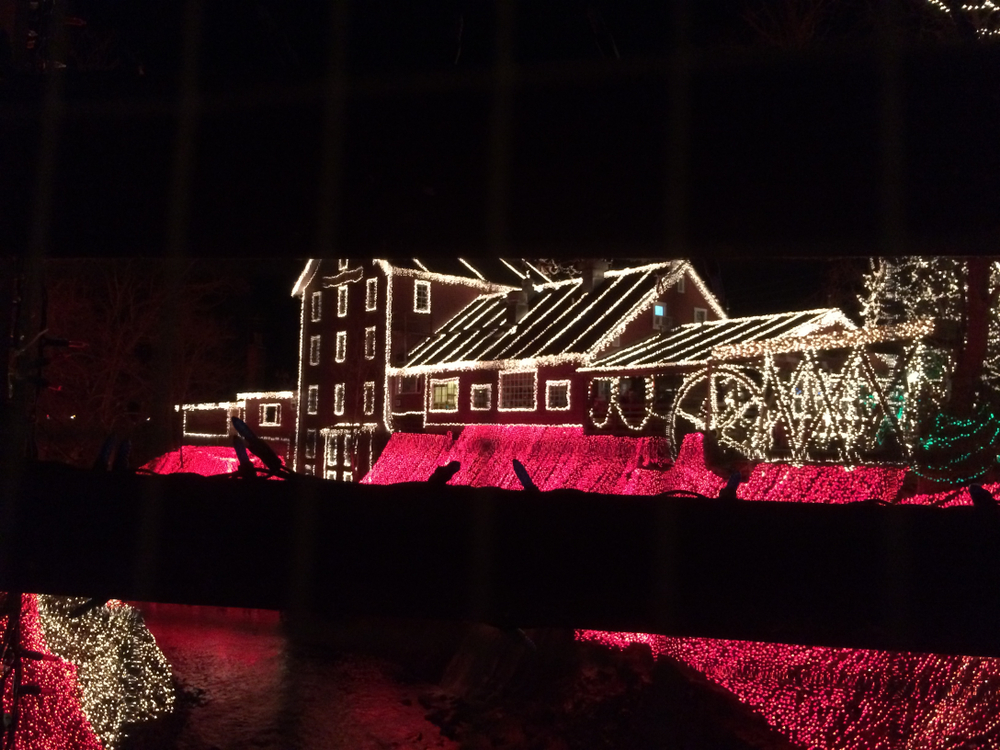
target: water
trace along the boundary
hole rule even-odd
[[[415,680],[401,667],[384,659],[321,648],[306,649],[292,644],[276,612],[167,605],[141,605],[146,622],[171,665],[184,694],[169,745],[178,750],[280,750],[299,747],[303,750],[457,748],[456,744],[442,737],[438,728],[424,718],[426,711],[416,698],[433,686]]]

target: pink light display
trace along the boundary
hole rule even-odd
[[[889,750],[903,747],[940,750],[997,747],[1000,730],[1000,659],[813,647],[699,638],[675,638],[651,634],[578,631],[577,638],[622,647],[634,642],[648,643],[656,655],[672,657],[698,670],[762,714],[778,731],[805,747],[844,750]],[[520,488],[511,468],[511,458],[520,460],[541,490],[568,488],[613,494],[652,495],[671,490],[689,490],[715,497],[726,481],[706,467],[701,434],[687,435],[674,465],[666,470],[651,468],[660,454],[657,439],[584,435],[581,428],[518,426],[468,426],[456,442],[441,436],[396,434],[364,482],[376,484],[426,480],[435,467],[457,459],[463,465],[450,484]],[[966,489],[898,499],[906,470],[897,468],[759,464],[737,491],[739,499],[752,501],[847,503],[873,499],[944,506],[972,504]],[[1000,497],[1000,483],[983,486]]]
[[[747,482],[740,486],[737,494],[741,499],[795,502],[834,503],[847,503],[863,501],[870,498],[891,501],[897,494],[902,486],[905,470],[897,468],[865,467],[845,468],[841,466],[796,466],[784,464],[760,464],[754,468]]]
[[[851,649],[840,649],[696,638],[670,638],[656,635],[579,631],[576,637],[622,648],[632,642],[648,643],[657,656],[665,655],[683,662],[727,689],[764,716],[769,723],[802,747],[844,750],[887,750],[906,747],[945,750],[996,747],[1000,720],[1000,659]]]
[[[158,474],[167,474],[183,472],[209,476],[234,472],[240,467],[233,447],[207,446],[185,446],[180,449],[163,455],[145,464],[142,468]],[[254,466],[264,470],[264,464],[250,452],[249,457]],[[278,446],[271,444],[276,453],[283,458],[283,452]]]
[[[102,745],[93,731],[81,707],[75,666],[61,659],[43,660],[24,658],[22,684],[38,685],[42,695],[22,695],[18,701],[20,713],[14,743],[15,750],[64,750],[69,747],[78,750],[102,750]],[[51,656],[43,637],[35,595],[22,595],[20,625],[20,647]],[[2,699],[4,712],[11,712],[13,705],[13,679],[5,680]],[[8,618],[4,617],[0,622],[0,626],[5,630],[8,625]]]

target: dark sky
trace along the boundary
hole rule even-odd
[[[12,249],[42,244],[54,255],[168,253],[171,216],[185,215],[184,244],[193,255],[329,255],[317,211],[337,215],[333,243],[357,255],[486,253],[497,239],[511,247],[510,255],[655,255],[680,236],[686,255],[728,258],[886,252],[982,252],[995,236],[1000,194],[1000,53],[997,46],[930,45],[909,35],[894,69],[887,71],[878,34],[862,0],[844,0],[805,49],[789,51],[760,44],[742,18],[753,0],[689,0],[687,77],[680,86],[669,71],[679,32],[670,3],[517,2],[508,50],[516,68],[502,129],[491,66],[498,60],[494,4],[459,0],[433,5],[383,0],[349,1],[345,46],[331,47],[328,3],[299,0],[207,3],[196,53],[198,112],[187,128],[179,114],[185,3],[78,2],[89,33],[112,32],[120,65],[107,73],[68,70],[53,87],[46,76],[10,76],[0,82],[0,235]],[[343,108],[326,94],[331,49],[343,49]],[[337,178],[328,191],[322,181],[325,132],[340,144]],[[65,98],[61,114],[45,109],[53,94]],[[178,147],[181,132],[193,138],[189,152]]]

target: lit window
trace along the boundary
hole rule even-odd
[[[320,361],[320,335],[315,335],[310,337],[309,364],[313,366],[318,365]]]
[[[570,391],[570,380],[561,380],[559,381],[547,381],[546,386],[546,408],[550,410],[568,410],[570,407],[569,397]]]
[[[697,306],[694,310],[694,323],[703,323],[707,321],[707,310],[703,308],[697,308]]]
[[[335,350],[335,360],[337,363],[346,361],[347,331],[340,331],[336,333]]]
[[[305,452],[305,458],[310,459],[315,459],[317,437],[317,431],[314,429],[307,429],[306,433]]]
[[[352,463],[354,448],[354,441],[353,436],[345,433],[344,438],[343,465],[346,467],[351,467]],[[345,473],[345,481],[350,481],[349,473]]]
[[[365,328],[365,359],[374,359],[376,347],[376,330],[374,326]]]
[[[372,415],[374,412],[374,382],[366,382],[364,385],[363,397],[364,395],[364,411],[365,415]]]
[[[348,269],[349,265],[349,259],[338,259],[338,270],[343,271]]]
[[[353,476],[351,471],[346,471],[342,473],[342,482],[353,482]]]
[[[656,302],[653,307],[653,326],[654,330],[668,330],[671,326],[671,322],[669,317],[667,317],[667,307],[665,303],[661,302]]]
[[[311,294],[311,322],[319,322],[321,319],[321,313],[322,293],[318,291]]]
[[[682,274],[678,279],[676,286],[676,289],[679,294],[684,294],[686,290],[685,282],[686,280],[686,276]]]
[[[339,465],[339,437],[336,435],[327,435],[326,441],[325,460],[327,466],[330,467]]]
[[[431,285],[429,281],[417,280],[414,287],[414,312],[429,313],[431,308]]]
[[[376,310],[377,304],[377,288],[378,280],[375,278],[366,279],[366,311],[372,311]]]
[[[536,409],[537,377],[537,371],[513,372],[500,374],[500,403],[498,409],[503,410],[511,410],[532,411]]]
[[[303,474],[310,476],[315,476],[315,469],[314,465],[310,464],[305,464],[303,467]]]
[[[326,480],[330,480],[337,481],[339,477],[339,473],[334,470],[327,470],[324,476]]]
[[[280,404],[262,404],[260,407],[260,426],[280,426]]]
[[[318,385],[309,385],[307,393],[307,414],[314,415],[318,413]]]
[[[338,317],[345,317],[348,312],[348,288],[345,286],[337,286],[337,313]]]
[[[431,411],[457,411],[458,388],[459,382],[457,378],[447,380],[431,380]]]
[[[339,416],[344,414],[345,406],[345,387],[343,383],[339,383],[335,385],[334,398],[334,413]]]
[[[491,396],[492,386],[488,384],[471,385],[471,409],[484,411],[491,409]]]

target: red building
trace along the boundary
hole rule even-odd
[[[446,431],[472,424],[517,424],[585,426],[594,400],[618,398],[618,394],[591,389],[591,375],[582,370],[597,360],[687,322],[700,324],[726,318],[724,311],[687,261],[668,261],[613,271],[597,261],[588,265],[580,277],[538,284],[525,277],[519,290],[482,293],[410,351],[405,364],[388,368],[395,385],[391,424],[401,431]]]
[[[422,389],[422,383],[390,380],[390,372],[405,365],[407,353],[481,295],[504,295],[515,287],[486,279],[480,271],[461,260],[446,269],[431,268],[417,260],[402,262],[382,260],[329,259],[308,261],[292,292],[301,299],[300,360],[293,468],[304,473],[349,481],[363,476],[373,464],[391,432],[400,428],[393,422],[407,388]],[[513,281],[517,272],[512,266],[507,272]]]

